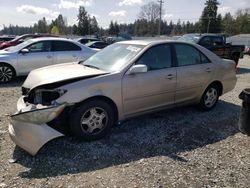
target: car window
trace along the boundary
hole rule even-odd
[[[203,64],[207,63],[211,63],[211,62],[204,54],[200,53],[201,59],[201,63]]]
[[[27,47],[26,48],[31,52],[47,52],[51,50],[51,48],[50,41],[44,41],[40,42],[34,43],[30,45]]]
[[[213,45],[223,45],[223,41],[222,37],[212,37],[212,41]]]
[[[211,42],[210,37],[203,37],[200,42],[199,44],[203,46],[211,46]]]
[[[71,42],[65,41],[53,41],[52,47],[52,51],[81,51],[81,48],[75,44]]]
[[[185,44],[175,44],[176,55],[178,66],[182,66],[193,65],[197,64],[208,63],[210,62],[208,58],[198,50],[195,48],[189,45]]]
[[[147,65],[149,71],[154,70],[162,69],[171,67],[172,65],[171,50],[170,45],[169,45],[163,44],[165,45],[161,45],[155,46],[146,51],[137,62],[136,64],[142,64]]]

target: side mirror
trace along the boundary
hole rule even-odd
[[[25,49],[20,50],[20,53],[24,54],[29,53],[29,49],[23,48]]]
[[[146,65],[138,64],[139,65],[134,65],[129,69],[128,74],[129,74],[132,75],[130,74],[144,73],[148,71],[148,67]]]

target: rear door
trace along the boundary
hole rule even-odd
[[[203,92],[205,87],[210,83],[213,77],[214,71],[214,64],[210,62],[210,61],[206,56],[193,46],[187,44],[183,44],[175,44],[176,59],[177,65],[177,82],[176,95],[175,100],[176,104],[181,103],[188,103],[196,101],[201,96]]]
[[[172,58],[171,47],[168,43],[152,47],[145,52],[139,59],[135,64],[140,64],[147,65],[149,71],[145,73],[133,74],[134,75],[125,74],[122,80],[122,93],[123,97],[124,113],[127,115],[149,110],[155,108],[174,104],[174,99],[176,84],[176,68],[172,66]]]
[[[64,63],[73,62],[81,60],[81,47],[71,42],[67,41],[52,41],[52,51],[54,55],[54,64]]]
[[[51,42],[49,41],[41,41],[32,44],[24,48],[29,50],[28,51],[27,53],[21,53],[21,50],[18,54],[18,61],[19,73],[23,75],[24,75],[28,74],[31,70],[39,68],[46,66],[52,65],[53,63],[53,54],[51,51]]]

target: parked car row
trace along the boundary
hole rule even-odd
[[[46,38],[42,39],[33,39],[15,47],[5,50],[6,54],[12,57],[13,61],[2,68],[2,75],[9,73],[3,71],[12,64],[16,65],[15,69],[20,73],[23,64],[30,62],[27,66],[35,66],[36,54],[41,52],[45,53],[40,63],[48,58],[53,62],[61,58],[67,62],[72,60],[63,56],[70,51],[69,46],[82,52],[87,49],[87,56],[93,55],[83,62],[73,62],[45,67],[31,71],[22,87],[22,95],[17,103],[17,112],[10,117],[9,132],[12,139],[16,144],[34,156],[44,144],[53,139],[70,133],[83,140],[91,140],[100,139],[110,132],[111,127],[118,122],[143,114],[183,105],[192,104],[198,105],[201,110],[210,110],[215,107],[220,96],[234,88],[236,83],[235,64],[232,60],[224,60],[205,48],[196,44],[177,41],[128,41],[115,43],[94,54],[93,50],[89,48],[65,39]],[[26,58],[21,64],[19,58]],[[64,50],[56,51],[57,47]],[[69,53],[70,59],[73,53]],[[30,71],[25,69],[26,74]]]
[[[6,36],[0,36],[0,46],[3,42],[7,42],[12,40],[16,37],[12,36],[4,35]]]
[[[38,38],[31,39],[16,46],[10,47],[0,51],[0,83],[4,83],[10,81],[17,76],[28,75],[29,72],[33,70],[41,67],[63,63],[74,62],[84,60],[96,53],[96,50],[92,49],[77,42],[67,39],[62,38],[46,37]]]
[[[15,46],[21,43],[30,39],[42,37],[57,37],[56,35],[46,34],[40,34],[36,33],[38,34],[28,34],[22,35],[13,39],[9,41],[6,41],[0,44],[0,50],[3,49],[13,46]]]

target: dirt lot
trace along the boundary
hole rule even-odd
[[[24,78],[6,86],[0,86],[0,183],[0,187],[73,187],[174,187],[250,187],[250,138],[239,133],[237,125],[241,102],[238,97],[241,90],[250,86],[250,58],[246,57],[240,61],[237,75],[238,81],[235,89],[222,97],[216,108],[210,112],[203,113],[198,111],[193,107],[185,107],[144,116],[128,121],[114,128],[108,137],[99,141],[91,142],[80,142],[73,138],[59,138],[45,145],[36,157],[32,157],[14,145],[10,139],[7,130],[7,120],[4,115],[15,111],[16,102],[21,93],[20,88]],[[16,159],[15,163],[9,159]]]

